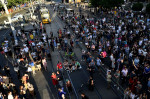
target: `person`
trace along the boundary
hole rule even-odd
[[[68,67],[69,71],[69,73],[71,73],[73,69],[73,66],[71,62],[69,65],[69,69]]]
[[[20,86],[20,98],[23,98],[21,99],[25,98],[26,99],[26,88],[22,86]]]
[[[137,81],[137,83],[135,87],[136,87],[136,94],[140,94],[142,90],[142,85],[140,81]]]
[[[52,80],[52,82],[54,86],[58,84],[57,77],[55,73],[53,72],[51,76]]]
[[[129,94],[130,90],[129,87],[125,89],[124,94],[124,98],[122,99],[129,99]]]
[[[94,81],[92,77],[90,75],[89,84],[89,90],[92,91],[94,90]]]
[[[31,65],[33,75],[35,76],[36,72],[35,74],[35,64],[32,60],[29,65],[30,67]]]
[[[85,61],[86,57],[86,51],[84,50],[82,50],[82,60],[80,61]]]
[[[7,76],[10,76],[10,68],[8,66],[4,66],[4,70]]]
[[[112,80],[111,71],[108,71],[107,75],[106,79],[107,77],[107,87],[109,90],[111,82],[112,81],[111,78]]]
[[[148,99],[148,97],[145,91],[144,93],[140,94],[140,99]]]
[[[128,71],[127,67],[125,65],[121,72],[122,74],[122,79],[123,77],[122,84],[123,84],[127,81]]]
[[[95,72],[95,68],[96,67],[89,65],[87,69],[88,70],[91,77],[93,77],[93,75]]]
[[[4,97],[1,91],[0,93],[0,99],[4,99]]]
[[[87,96],[83,93],[81,93],[81,95],[82,99],[89,99],[88,96]]]
[[[8,94],[8,98],[6,99],[14,99],[13,94],[12,96],[12,92],[9,92]]]
[[[75,67],[76,71],[77,69],[81,69],[82,68],[80,63],[77,61],[75,63]]]
[[[89,64],[89,65],[94,67],[95,65],[94,59],[92,59],[90,63]]]
[[[27,74],[23,74],[25,75],[22,77],[22,83],[25,84],[26,84],[28,79],[29,79],[29,76]]]
[[[62,63],[58,61],[57,66],[57,70],[61,71],[62,73],[63,71]]]
[[[63,65],[66,71],[67,70],[69,69],[69,65],[68,60],[65,60],[63,64]]]
[[[44,66],[45,71],[47,71],[47,62],[45,56],[42,60],[43,68]]]
[[[115,68],[115,59],[113,55],[112,53],[110,57],[112,65],[111,66],[112,70],[116,69]]]
[[[57,80],[60,86],[63,87],[63,77],[61,73],[57,70],[56,77],[57,75]]]
[[[118,70],[117,69],[114,75],[114,78],[115,76],[117,86],[119,86],[120,75],[120,71]],[[114,84],[114,86],[115,86],[115,85]],[[119,90],[119,87],[118,88]]]
[[[71,83],[67,78],[66,81],[66,86],[69,92],[72,92],[72,87]]]
[[[101,62],[100,58],[98,57],[97,56],[96,63],[96,64],[99,70],[100,70]]]
[[[28,89],[30,94],[32,95],[30,96],[34,96],[34,89],[33,85],[28,82],[27,85],[27,89]]]
[[[59,99],[65,99],[65,96],[66,92],[64,92],[64,88],[58,88],[58,91]]]

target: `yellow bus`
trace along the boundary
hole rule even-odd
[[[40,11],[41,13],[41,15],[42,23],[45,24],[51,23],[50,14],[49,16],[49,12],[46,8],[44,11],[44,9]]]

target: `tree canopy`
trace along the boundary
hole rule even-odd
[[[123,5],[124,1],[125,0],[90,0],[91,5],[94,7],[99,7],[100,6],[104,8],[109,8],[121,6],[122,3]]]
[[[99,7],[100,5],[100,0],[90,0],[91,5],[94,7]]]
[[[28,0],[7,0],[8,4],[7,5],[8,8],[13,8],[11,7],[15,6],[19,4],[22,4],[27,2],[31,0]],[[0,10],[4,9],[3,8],[2,4],[0,2]],[[32,1],[36,1],[34,0],[32,0]]]
[[[150,13],[150,3],[149,4],[148,3],[146,7],[146,11],[149,15]]]
[[[135,3],[134,5],[133,3],[132,10],[137,11],[141,11],[143,7],[143,4],[141,3]]]

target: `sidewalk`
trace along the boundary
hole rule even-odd
[[[10,13],[11,16],[15,15],[17,13],[21,13],[25,11],[26,10],[32,6],[28,6],[30,7],[25,7],[19,10],[13,11],[15,12]],[[4,20],[7,20],[7,14],[2,14],[4,15],[0,16],[0,20],[1,20],[0,24],[3,23]]]

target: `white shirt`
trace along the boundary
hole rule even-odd
[[[10,95],[9,93],[8,98],[9,99],[14,99],[11,93]]]
[[[142,45],[143,41],[144,40],[140,40],[139,43],[140,47]]]
[[[111,62],[114,58],[113,55],[110,56]]]
[[[120,72],[122,72],[123,76],[127,76],[128,72],[127,68],[126,70],[124,69]]]
[[[141,49],[139,49],[138,52],[140,54],[144,51]]]
[[[131,93],[130,96],[131,99],[135,99],[135,94]]]
[[[4,51],[4,52],[8,52],[8,51],[7,47],[3,47]]]
[[[24,50],[26,53],[28,52],[29,48],[27,47],[25,47]]]

